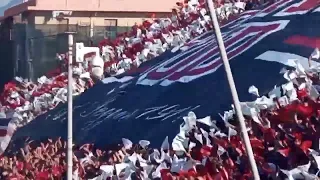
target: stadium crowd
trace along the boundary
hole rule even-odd
[[[145,21],[140,25],[133,26],[130,32],[119,34],[115,40],[110,40],[106,39],[99,44],[101,54],[95,54],[91,53],[85,54],[82,60],[74,58],[73,65],[73,94],[78,95],[94,85],[97,79],[101,79],[105,76],[116,75],[137,67],[143,62],[147,61],[169,49],[177,50],[191,39],[211,29],[210,16],[206,9],[204,0],[187,0],[177,3],[177,7],[172,10],[172,17],[164,19],[154,19],[154,22]],[[50,72],[47,76],[43,76],[39,78],[34,82],[18,77],[6,84],[0,98],[0,118],[15,118],[17,126],[23,126],[39,115],[44,113],[49,110],[55,108],[58,104],[67,102],[67,74],[68,54],[60,54],[56,56],[61,63],[61,67]],[[245,10],[245,4],[242,2],[225,3],[222,7],[222,1],[217,1],[217,13],[220,20],[226,19],[230,16]]]
[[[210,117],[199,119],[192,111],[184,119],[185,123],[180,127],[180,133],[174,138],[172,144],[166,137],[160,149],[149,148],[150,142],[146,140],[142,140],[134,144],[129,140],[124,138],[121,143],[101,149],[89,144],[74,147],[74,179],[173,179],[252,179],[250,167],[241,138],[240,131],[237,121],[232,110],[224,113],[222,120],[211,121]],[[284,70],[284,77],[288,79],[287,83],[270,92],[267,96],[258,97],[256,101],[241,104],[246,118],[248,131],[258,167],[261,179],[282,179],[286,177],[296,179],[317,179],[320,165],[319,139],[320,125],[320,101],[317,87],[319,78],[317,68],[312,68],[306,71],[296,64],[295,70]],[[74,62],[74,95],[78,95],[94,85],[95,79],[101,79],[105,76],[116,75],[137,67],[142,63],[151,59],[170,49],[177,50],[190,40],[211,29],[210,17],[205,7],[205,0],[187,0],[177,3],[177,8],[173,9],[171,18],[165,19],[156,19],[152,22],[146,21],[141,25],[133,26],[131,32],[120,34],[115,41],[105,40],[99,44],[101,53],[92,58],[88,57],[81,62]],[[62,54],[57,57],[62,63],[62,67],[46,76],[39,78],[37,82],[31,82],[18,77],[13,81],[7,84],[1,96],[0,117],[14,117],[18,126],[22,126],[41,114],[67,101],[66,94],[67,76],[66,72],[67,54]],[[66,173],[66,142],[60,139],[37,142],[25,139],[25,146],[18,151],[9,149],[0,159],[0,179],[28,179],[32,180],[63,179]],[[221,21],[248,8],[240,1],[228,3],[216,2],[218,16]],[[257,89],[253,85],[248,91],[259,96]],[[258,2],[248,1],[252,9]]]
[[[149,148],[151,142],[144,140],[134,143],[125,138],[118,144],[99,149],[92,144],[87,144],[80,146],[74,145],[74,179],[160,179],[168,180],[181,179],[240,179],[253,179],[252,174],[240,132],[239,126],[233,109],[221,115],[221,120],[213,120],[209,117],[199,118],[191,111],[183,118],[184,122],[180,127],[180,131],[170,144],[167,136],[159,149]],[[293,69],[281,71],[288,82],[278,87],[276,87],[265,96],[259,96],[259,91],[252,85],[248,91],[258,97],[255,101],[240,104],[246,120],[246,125],[261,179],[317,179],[320,171],[320,151],[319,147],[320,129],[320,101],[319,94],[315,87],[319,84],[319,68],[312,68],[308,70],[304,70],[298,62]],[[26,139],[20,151],[12,151],[10,146],[5,156],[1,157],[0,167],[1,171],[1,179],[64,179],[66,171],[66,142],[60,139],[54,140],[49,139],[41,142],[37,142]]]

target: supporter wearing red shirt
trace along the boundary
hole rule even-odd
[[[280,107],[273,116],[273,117],[270,118],[271,123],[274,124],[284,123],[288,122],[292,122],[293,120],[293,119],[297,105],[297,103],[293,103],[284,107]]]
[[[49,174],[48,170],[44,170],[39,172],[36,174],[36,180],[45,180],[49,179]]]
[[[62,175],[63,169],[64,168],[58,165],[54,165],[52,168],[52,175],[55,177],[61,177]]]
[[[297,113],[301,115],[304,119],[309,118],[315,113],[314,108],[315,107],[312,107],[306,100],[306,102],[298,104],[296,108]]]

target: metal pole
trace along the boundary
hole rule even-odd
[[[31,70],[32,63],[30,57],[30,50],[29,41],[31,41],[31,39],[29,39],[28,29],[28,25],[26,23],[25,28],[26,33],[25,38],[25,53],[26,61],[28,64],[27,69],[28,67],[27,72],[28,72],[27,76],[29,81],[33,81],[33,76]]]
[[[258,169],[254,158],[253,151],[251,146],[249,137],[246,129],[245,120],[242,113],[239,99],[235,84],[231,70],[225,47],[224,44],[216,14],[214,7],[213,1],[211,0],[207,0],[208,6],[211,16],[212,20],[212,24],[214,28],[215,32],[215,36],[219,46],[221,58],[222,58],[225,69],[232,96],[235,108],[236,113],[239,120],[240,125],[244,143],[251,167],[253,174],[255,180],[260,180]]]
[[[68,90],[67,88],[68,96],[68,139],[67,146],[68,150],[67,155],[67,166],[68,164],[67,176],[68,180],[72,180],[73,170],[73,154],[72,150],[73,142],[72,134],[73,132],[72,128],[73,124],[73,118],[72,113],[73,107],[72,103],[73,97],[73,84],[72,86],[73,81],[72,62],[72,56],[73,38],[73,34],[71,33],[67,33],[68,35],[68,44],[69,50],[68,55],[69,53],[68,66]]]

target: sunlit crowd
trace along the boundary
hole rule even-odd
[[[73,159],[74,165],[73,173],[74,179],[162,179],[166,180],[183,179],[254,179],[250,166],[242,138],[239,124],[233,109],[222,114],[220,119],[214,120],[209,117],[197,117],[195,113],[189,112],[187,116],[183,117],[184,122],[180,125],[180,131],[172,140],[166,137],[159,149],[150,148],[151,142],[147,140],[141,140],[137,142],[133,142],[126,138],[121,139],[118,144],[110,145],[100,149],[91,144],[87,144],[80,146],[74,145],[73,150],[74,155]],[[320,152],[319,146],[320,130],[320,102],[319,93],[315,88],[319,83],[319,66],[307,70],[303,69],[300,64],[296,62],[295,70],[282,70],[283,76],[289,81],[275,88],[267,94],[260,96],[257,87],[251,86],[248,92],[256,96],[256,101],[241,103],[242,110],[245,117],[246,127],[244,131],[248,133],[261,179],[317,179],[319,174]],[[66,142],[59,138],[54,140],[50,139],[38,142],[27,139],[23,141],[24,145],[19,149],[13,150],[13,144],[9,147],[5,155],[1,157],[0,168],[2,172],[2,179],[62,179],[66,174]]]
[[[92,86],[98,81],[107,76],[119,75],[129,70],[133,70],[141,65],[140,64],[153,58],[168,50],[176,51],[184,44],[195,37],[207,31],[211,30],[212,26],[209,14],[206,8],[204,0],[188,0],[176,3],[176,7],[172,11],[171,17],[163,19],[154,19],[153,22],[145,20],[142,24],[133,26],[130,32],[119,34],[117,38],[113,40],[106,39],[99,44],[99,53],[86,53],[82,59],[74,58],[73,63],[73,95],[79,95]],[[54,108],[58,105],[67,101],[67,75],[68,53],[64,54],[57,54],[57,60],[61,62],[61,66],[57,69],[52,71],[33,82],[19,77],[6,84],[0,98],[0,117],[10,118],[15,117],[18,127],[26,124],[36,117]],[[227,17],[235,15],[245,10],[245,3],[240,1],[234,2],[227,2],[217,1],[216,3],[218,16],[220,20],[226,19]]]
[[[92,144],[74,145],[74,166],[73,173],[74,179],[162,179],[166,180],[183,179],[253,179],[252,173],[241,136],[239,125],[233,110],[227,112],[218,120],[213,120],[209,117],[199,118],[191,111],[185,118],[179,133],[172,141],[167,136],[159,149],[149,148],[151,142],[144,140],[134,143],[124,137],[118,144],[99,149]],[[259,96],[258,90],[253,86],[248,91],[258,97],[256,101],[242,104],[247,128],[261,179],[317,179],[319,172],[319,163],[320,101],[317,88],[319,81],[318,70],[315,66],[306,71],[297,63],[294,70],[287,70],[283,72],[288,82],[264,96]],[[107,76],[114,76],[139,67],[141,63],[148,61],[168,50],[175,51],[194,38],[212,29],[211,19],[204,0],[187,0],[182,2],[178,2],[172,12],[171,17],[164,19],[154,19],[153,22],[145,21],[140,25],[133,26],[130,32],[119,34],[115,40],[104,40],[98,45],[100,54],[87,53],[82,60],[75,59],[73,63],[73,95],[79,95],[91,87],[98,81]],[[8,83],[0,97],[0,118],[13,118],[18,127],[26,124],[38,116],[67,101],[67,68],[68,54],[57,54],[57,60],[61,61],[61,67],[38,79],[35,83],[19,77]],[[25,138],[23,147],[17,149],[10,145],[0,161],[1,179],[28,179],[32,180],[63,179],[66,175],[66,142],[60,139],[50,139],[39,142]],[[246,10],[254,8],[264,3],[259,1],[233,2],[216,1],[217,14],[220,21],[224,21]]]

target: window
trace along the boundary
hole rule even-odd
[[[117,31],[118,33],[122,33],[127,32],[132,28],[128,26],[118,26]]]
[[[81,23],[77,25],[77,29],[76,40],[78,42],[87,42],[90,37],[90,25],[87,25],[82,23],[81,25]]]
[[[64,33],[68,31],[68,27],[69,21],[68,19],[63,19],[59,21],[58,28],[58,33]]]
[[[78,24],[77,27],[77,32],[82,35],[87,36],[89,36],[90,32],[90,25],[80,24]]]
[[[117,20],[115,19],[106,19],[104,20],[105,30],[105,35],[104,33],[105,38],[108,38],[112,39],[116,38],[117,30]]]

